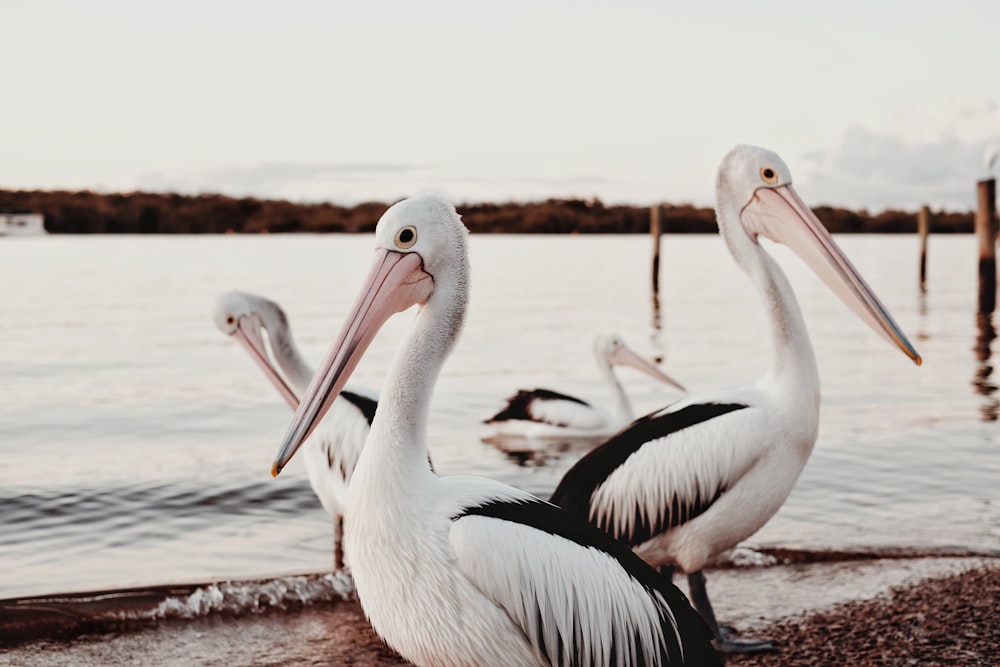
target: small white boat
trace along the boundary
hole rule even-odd
[[[20,214],[0,213],[0,236],[27,236],[42,235],[46,233],[44,226],[44,216],[41,214],[29,213],[31,214]]]

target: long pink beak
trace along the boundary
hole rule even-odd
[[[425,303],[433,291],[433,277],[424,271],[422,258],[415,252],[402,253],[383,249],[378,251],[372,268],[338,337],[311,381],[298,407],[271,468],[271,476],[277,476],[329,409],[380,328],[392,315],[413,305]]]
[[[270,359],[258,327],[249,317],[243,316],[238,320],[236,328],[233,333],[238,343],[243,347],[262,370],[267,378],[275,387],[291,408],[295,410],[299,404],[298,398],[279,373]]]
[[[626,365],[636,369],[666,384],[671,385],[683,392],[687,391],[681,384],[665,373],[657,366],[626,346],[621,346],[611,357],[610,361],[617,365]]]
[[[825,228],[789,184],[774,188],[762,187],[757,189],[752,199],[742,210],[741,215],[748,230],[789,246],[862,321],[920,366],[922,359],[878,297],[837,245]]]

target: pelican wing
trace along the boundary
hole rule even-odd
[[[610,439],[581,458],[563,477],[550,500],[576,516],[587,519],[613,536],[635,546],[662,532],[691,520],[706,511],[753,463],[751,449],[733,446],[745,438],[746,419],[759,417],[759,412],[742,403],[695,403],[654,413],[638,419]]]
[[[345,505],[348,486],[370,430],[370,424],[366,417],[348,397],[349,392],[344,391],[334,403],[327,416],[305,442],[302,451],[311,486],[328,513],[336,517],[341,516]]]
[[[631,665],[718,664],[707,629],[678,589],[624,546],[585,522],[570,516],[554,505],[527,495],[488,500],[466,507],[454,516],[449,540],[456,553],[458,567],[473,584],[510,616],[539,653],[554,665]]]
[[[604,424],[605,418],[601,412],[596,410],[589,404],[581,399],[546,389],[537,388],[532,390],[520,390],[513,396],[509,398],[506,407],[484,422],[489,424],[506,421],[529,421],[561,427],[568,427],[584,429],[598,428]]]
[[[341,391],[340,396],[356,407],[362,414],[365,418],[369,426],[372,424],[377,407],[377,398],[359,393],[355,391],[349,391],[345,389]]]

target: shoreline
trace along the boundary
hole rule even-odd
[[[296,202],[274,199],[236,198],[218,194],[185,195],[159,192],[106,193],[89,191],[28,191],[0,189],[0,211],[42,214],[46,231],[59,234],[175,234],[292,233],[371,233],[379,217],[392,202],[371,201],[350,205]],[[471,233],[528,233],[557,234],[650,233],[650,206],[659,206],[662,233],[717,233],[714,205],[685,202],[605,203],[595,198],[548,198],[530,201],[454,202]],[[918,230],[918,210],[883,209],[874,213],[866,209],[851,209],[828,203],[814,205],[815,212],[832,233],[876,233],[915,234]],[[962,211],[937,210],[931,214],[933,233],[974,233],[974,209]]]
[[[995,608],[1000,596],[1000,558],[993,556],[927,556],[792,562],[773,565],[726,567],[709,571],[708,580],[720,621],[734,626],[746,637],[774,638],[783,650],[772,654],[727,657],[726,664],[774,667],[827,664],[913,664],[912,654],[921,664],[1000,665],[1000,617]],[[0,665],[36,666],[59,662],[84,667],[121,664],[168,665],[283,665],[314,664],[318,661],[364,667],[382,667],[408,664],[383,645],[366,622],[359,604],[347,594],[310,604],[291,604],[257,613],[209,613],[192,618],[168,617],[154,620],[122,621],[108,627],[82,627],[70,637],[44,636],[13,644],[0,655]],[[37,606],[52,618],[66,618],[68,611],[39,598]],[[151,604],[155,598],[135,591],[128,602],[138,608]],[[86,598],[89,604],[118,605],[106,596]],[[165,587],[177,594],[190,594],[190,588]],[[0,624],[4,637],[11,626]]]

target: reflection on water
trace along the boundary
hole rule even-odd
[[[917,303],[918,325],[913,334],[913,339],[918,344],[918,349],[923,347],[930,341],[931,337],[928,297],[926,289],[921,284],[921,289],[918,295]]]
[[[650,333],[650,341],[656,352],[651,358],[658,364],[662,364],[665,360],[665,346],[663,338],[663,332],[661,308],[658,290],[654,288],[652,292],[652,313]]]
[[[606,438],[596,437],[535,439],[511,436],[502,436],[494,435],[482,438],[483,442],[491,445],[501,452],[519,467],[540,467],[552,465],[572,453],[574,460],[602,442]]]
[[[986,398],[980,408],[983,421],[996,421],[1000,415],[1000,401],[995,396],[998,387],[992,379],[993,367],[991,362],[992,350],[992,342],[997,336],[993,321],[993,314],[980,312],[976,316],[977,330],[978,332],[973,350],[978,363],[972,382],[978,394]]]

